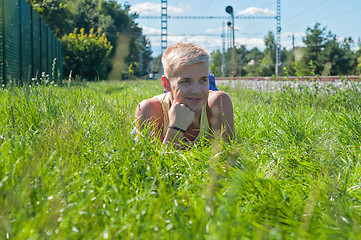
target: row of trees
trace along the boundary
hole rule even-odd
[[[317,23],[312,27],[306,28],[306,36],[302,39],[306,47],[296,47],[291,50],[283,49],[281,53],[282,64],[283,70],[282,74],[287,75],[297,75],[301,76],[312,75],[357,75],[361,74],[361,43],[359,39],[358,44],[359,50],[355,51],[351,47],[356,44],[352,38],[346,38],[339,42],[336,35],[334,34],[325,27],[321,27],[321,23]],[[270,32],[264,37],[265,47],[263,53],[257,48],[248,50],[242,45],[236,48],[236,56],[237,76],[271,76],[275,74],[275,67],[276,45],[274,34]],[[222,62],[222,53],[218,50],[211,53],[212,58],[211,69],[216,76],[222,76],[221,68]],[[231,59],[232,49],[228,49],[226,53],[226,66],[228,66],[226,76],[231,76],[232,67],[232,63]]]
[[[78,75],[89,80],[110,78],[117,79],[132,76],[144,76],[152,60],[150,41],[142,34],[142,30],[134,21],[138,15],[129,13],[129,5],[121,5],[115,0],[28,0],[37,12],[41,15],[63,44],[64,52],[64,74]],[[283,49],[281,53],[283,75],[352,75],[361,74],[361,42],[358,43],[360,50],[354,51],[352,47],[355,43],[353,39],[347,38],[340,42],[334,34],[318,23],[306,29],[306,36],[302,39],[306,47],[297,47],[291,50]],[[254,48],[248,51],[244,45],[236,48],[236,76],[270,76],[275,74],[275,67],[276,45],[274,34],[270,32],[264,37],[265,47],[264,51]],[[222,53],[218,50],[211,53],[212,57],[211,69],[216,76],[222,76]],[[231,76],[232,67],[232,49],[227,49],[226,56],[227,76]],[[155,69],[160,61],[160,55],[154,59]]]
[[[106,79],[110,72],[112,78],[120,78],[129,73],[129,65],[133,66],[131,70],[134,75],[140,76],[144,74],[151,60],[151,52],[149,40],[142,34],[142,30],[134,21],[137,15],[129,13],[129,5],[121,5],[115,0],[28,0],[35,10],[39,13],[61,41],[64,49],[64,74],[80,75],[82,77],[90,80],[95,79]]]

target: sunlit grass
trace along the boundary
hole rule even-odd
[[[131,132],[134,126],[134,113],[137,103],[162,92],[161,83],[154,81],[126,81],[93,83],[66,87],[47,86],[11,87],[3,88],[0,95],[0,239],[65,239],[101,239],[124,238],[149,239],[285,239],[305,238],[310,239],[328,239],[349,238],[357,239],[361,237],[361,169],[360,165],[361,145],[361,106],[360,93],[354,88],[342,90],[325,88],[316,90],[284,88],[282,92],[258,92],[242,89],[227,89],[233,101],[235,120],[235,138],[231,144],[217,143],[203,143],[182,151],[167,148],[145,136],[140,138],[136,145]]]

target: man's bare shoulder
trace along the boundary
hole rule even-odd
[[[209,94],[208,101],[208,105],[211,109],[215,107],[223,107],[221,108],[228,107],[232,107],[232,103],[231,99],[228,94],[222,91],[211,91]]]
[[[210,110],[207,114],[209,117],[209,121],[210,125],[214,132],[216,136],[222,135],[222,138],[227,141],[233,139],[234,126],[233,107],[231,99],[228,94],[222,91],[210,91],[208,99],[208,106]]]
[[[137,107],[136,114],[137,116],[142,115],[143,120],[144,119],[148,119],[152,117],[159,118],[162,113],[161,109],[162,109],[160,101],[155,97],[152,98],[148,99],[147,99],[140,102]]]

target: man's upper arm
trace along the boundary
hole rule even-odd
[[[161,106],[160,102],[156,99],[154,98],[150,98],[152,99],[147,99],[139,103],[136,109],[135,114],[136,126],[138,130],[141,130],[144,126],[145,125],[154,124],[156,121],[156,129],[154,130],[159,130],[159,122],[162,116]]]
[[[225,92],[219,91],[210,92],[208,103],[211,110],[211,117],[209,120],[211,127],[213,130],[215,135],[217,136],[221,134],[224,140],[233,139],[234,129],[234,124],[233,107],[232,102],[229,96]]]

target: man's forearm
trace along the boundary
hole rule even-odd
[[[163,140],[163,144],[173,144],[173,146],[181,148],[182,144],[182,140],[184,136],[184,134],[183,132],[172,128],[168,128],[167,131],[167,132]]]

